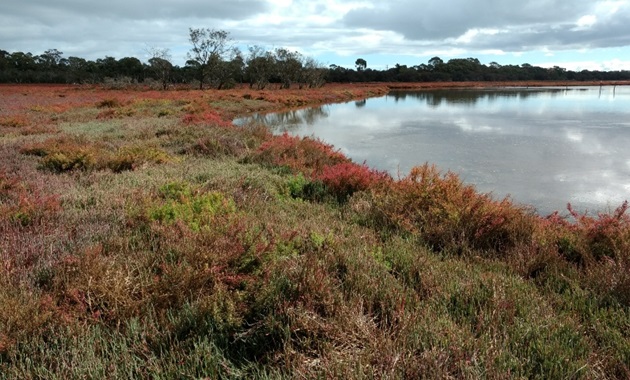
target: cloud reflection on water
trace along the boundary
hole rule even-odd
[[[498,198],[509,194],[518,202],[533,205],[543,214],[565,209],[566,203],[571,201],[577,209],[593,211],[617,207],[624,199],[630,199],[630,136],[628,101],[630,97],[630,87],[576,89],[558,88],[482,89],[444,90],[417,92],[401,92],[365,101],[331,105],[259,117],[259,121],[274,127],[276,131],[315,136],[334,145],[357,162],[367,161],[369,165],[403,175],[416,165],[431,161],[444,170],[456,171],[465,182],[474,184],[481,192],[492,192]]]

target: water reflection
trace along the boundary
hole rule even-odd
[[[514,89],[480,90],[449,90],[414,92],[400,92],[358,103],[339,104],[281,114],[258,116],[258,120],[273,127],[276,132],[288,131],[300,135],[314,135],[334,145],[357,162],[367,161],[369,165],[403,175],[416,165],[428,162],[437,164],[440,168],[457,172],[465,182],[475,184],[480,191],[493,193],[498,198],[509,194],[518,202],[533,205],[543,214],[565,209],[567,201],[581,210],[597,211],[616,207],[625,199],[630,199],[630,114],[630,87],[603,87],[589,88]]]
[[[358,108],[363,108],[367,103],[367,99],[362,99],[364,100],[355,101],[355,106]]]
[[[302,125],[306,125],[310,126],[316,123],[321,118],[328,116],[327,106],[320,106],[303,109],[287,111],[285,112],[266,114],[255,114],[248,118],[235,120],[235,124],[240,124],[250,122],[267,125],[273,129],[278,128],[289,130],[294,129]]]
[[[432,107],[438,107],[442,105],[468,105],[473,106],[481,102],[493,103],[493,101],[509,99],[524,99],[540,96],[542,92],[545,96],[555,97],[563,95],[570,91],[578,91],[587,89],[571,89],[563,87],[561,88],[520,88],[516,89],[512,88],[498,89],[449,89],[418,92],[395,92],[389,95],[396,102],[412,99],[423,102]]]

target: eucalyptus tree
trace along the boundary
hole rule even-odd
[[[303,66],[302,61],[303,59],[301,53],[282,48],[277,48],[275,51],[277,74],[281,82],[281,88],[289,89],[293,82],[299,81]]]
[[[227,31],[207,28],[189,28],[189,41],[193,45],[188,55],[187,65],[194,68],[197,72],[197,78],[199,81],[199,89],[203,89],[204,83],[213,72],[213,70],[219,70],[224,57],[231,47],[231,40]]]
[[[362,58],[358,58],[355,62],[355,66],[358,72],[359,71],[364,71],[367,67],[367,62],[366,60]]]
[[[275,66],[275,58],[272,52],[266,50],[262,47],[256,45],[248,47],[249,53],[246,60],[246,66],[245,73],[251,88],[255,88],[259,90],[263,89],[268,85],[271,78],[274,74]]]

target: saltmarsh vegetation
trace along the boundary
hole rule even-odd
[[[288,105],[365,96],[370,89],[269,92],[242,90],[219,92],[106,91],[58,87],[8,87],[0,88],[4,99],[0,128],[0,378],[392,378],[629,378],[630,374],[630,225],[626,204],[607,214],[588,216],[570,212],[542,217],[526,207],[478,193],[451,173],[443,173],[429,165],[419,166],[401,179],[352,162],[330,146],[311,138],[272,135],[261,126],[232,127],[228,121],[237,111],[276,109]]]

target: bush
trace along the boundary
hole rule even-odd
[[[332,146],[324,143],[319,140],[306,137],[302,138],[285,133],[279,136],[275,136],[266,142],[262,144],[256,152],[250,156],[248,160],[268,166],[286,167],[295,173],[301,172],[309,176],[315,175],[322,172],[325,167],[343,163],[350,162],[350,160],[338,151],[335,151]]]
[[[101,101],[97,102],[96,107],[99,108],[116,108],[121,106],[121,102],[118,99],[114,98],[109,98]]]
[[[15,225],[21,226],[38,225],[45,219],[49,219],[55,215],[61,208],[61,204],[57,195],[44,195],[40,189],[23,181],[20,177],[13,175],[9,175],[0,170],[0,222],[7,221]],[[2,223],[0,223],[0,231],[2,228]]]
[[[418,237],[436,250],[450,249],[459,252],[468,249],[478,249],[496,252],[503,251],[531,239],[535,225],[535,217],[525,209],[516,206],[508,199],[494,201],[489,194],[478,194],[473,186],[464,185],[455,173],[449,172],[443,175],[433,166],[425,165],[413,168],[408,176],[398,181],[386,182],[372,188],[369,195],[354,201],[355,210],[361,209],[367,213],[363,217],[365,221],[380,228],[404,231]]]
[[[40,160],[40,167],[47,170],[58,173],[75,170],[89,170],[95,167],[96,162],[93,153],[86,149],[78,149],[74,150],[68,150],[64,152],[57,152],[47,155]]]
[[[133,170],[142,165],[148,163],[155,163],[159,164],[168,162],[172,159],[170,155],[159,148],[142,146],[127,146],[119,149],[115,154],[111,155],[103,165],[116,173],[129,170]]]
[[[171,156],[163,150],[152,146],[138,145],[123,146],[114,153],[101,144],[85,142],[82,138],[61,137],[23,146],[20,152],[26,154],[40,156],[40,168],[57,173],[78,170],[110,169],[114,172],[133,170],[146,163],[165,163],[171,161]]]
[[[360,165],[350,162],[345,162],[338,164],[324,167],[321,172],[315,177],[319,180],[326,186],[327,191],[339,201],[344,202],[353,194],[358,191],[363,191],[380,184],[384,182],[388,182],[392,179],[387,173],[371,169],[365,164]]]
[[[153,206],[148,209],[148,215],[150,220],[158,221],[165,224],[171,224],[180,221],[184,223],[194,231],[199,231],[202,227],[210,225],[215,216],[222,216],[232,214],[236,212],[236,207],[234,201],[225,197],[221,192],[216,192],[200,193],[192,190],[186,185],[176,183],[172,183],[161,187],[160,192],[166,200]]]

